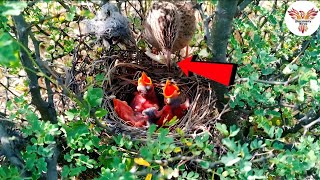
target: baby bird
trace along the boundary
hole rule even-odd
[[[162,109],[157,115],[158,117],[160,114],[160,119],[155,123],[159,126],[162,126],[167,122],[169,121],[175,116],[179,119],[183,117],[185,114],[189,106],[189,102],[188,98],[184,103],[182,103],[182,99],[180,94],[180,90],[178,86],[169,80],[167,80],[165,85],[163,89],[163,93],[164,97],[165,105]]]
[[[151,78],[147,76],[148,75],[144,72],[142,72],[141,76],[138,80],[137,91],[134,98],[131,102],[130,105],[133,110],[133,111],[137,112],[141,112],[141,113],[145,110],[149,108],[154,108],[152,109],[158,110],[159,108],[159,104]]]
[[[147,125],[148,120],[148,116],[146,116],[141,113],[135,113],[131,107],[127,104],[128,103],[115,98],[113,99],[114,109],[118,116],[130,125],[134,127],[142,127]]]
[[[170,2],[160,1],[162,2],[154,2],[149,10],[144,23],[144,29],[143,36],[146,40],[149,43],[158,50],[163,52],[164,56],[160,58],[148,51],[146,53],[149,57],[161,63],[165,63],[170,69],[171,61],[171,54],[176,52],[187,46],[192,38],[195,32],[196,28],[196,21],[192,4],[190,2],[178,1],[172,3]]]

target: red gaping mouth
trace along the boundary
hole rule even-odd
[[[142,72],[142,74],[140,78],[138,80],[138,84],[145,85],[151,85],[152,83],[152,82],[151,78],[147,76],[145,72]]]
[[[166,84],[163,89],[163,93],[165,98],[169,98],[175,95],[179,95],[180,93],[179,87],[174,84],[169,80],[168,81],[167,79]]]

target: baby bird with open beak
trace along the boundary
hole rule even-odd
[[[165,105],[162,109],[157,115],[161,118],[155,123],[159,126],[163,126],[166,122],[170,121],[175,115],[178,119],[180,119],[185,115],[187,110],[189,106],[189,102],[188,98],[183,104],[182,102],[182,98],[181,96],[179,87],[174,83],[169,80],[167,80],[165,85],[163,89],[163,92]]]
[[[153,108],[157,110],[159,109],[159,104],[151,78],[147,76],[148,75],[144,72],[142,72],[141,76],[138,80],[137,91],[135,94],[135,96],[131,102],[130,105],[135,112],[142,112],[147,109],[149,108]]]

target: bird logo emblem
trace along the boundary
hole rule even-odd
[[[312,20],[317,16],[318,12],[313,8],[306,12],[301,10],[299,11],[295,10],[297,9],[292,8],[292,9],[288,11],[288,12],[292,19],[294,19],[296,23],[299,23],[298,29],[301,33],[305,33],[308,29],[308,24],[312,22],[311,20]]]

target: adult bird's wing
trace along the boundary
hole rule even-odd
[[[292,9],[288,11],[288,12],[292,19],[297,20],[303,19],[302,18],[299,12],[293,8]]]
[[[309,20],[311,20],[315,18],[318,13],[318,11],[317,11],[313,8],[307,12],[304,18],[304,19]]]

